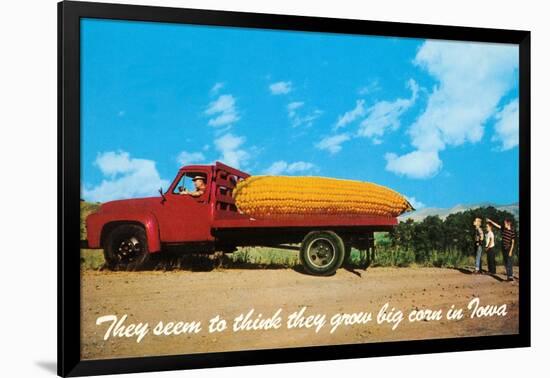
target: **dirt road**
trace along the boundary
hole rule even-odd
[[[303,274],[290,269],[264,270],[225,269],[208,272],[175,271],[169,272],[113,272],[82,270],[82,336],[81,357],[87,359],[159,355],[301,346],[360,343],[384,341],[518,333],[518,284],[502,281],[503,276],[474,275],[451,269],[425,268],[371,268],[356,274],[341,268],[334,277],[316,277]],[[125,326],[131,323],[148,322],[149,332],[138,344],[137,337],[113,337],[103,340],[111,322],[96,325],[96,318],[111,314],[116,315],[118,320],[126,314]],[[254,309],[251,320],[261,313],[263,319],[270,318],[281,308],[282,327],[276,329],[232,332],[234,317]],[[198,333],[184,333],[179,335],[155,336],[152,331],[159,321],[187,322],[200,321],[202,330]],[[302,319],[315,314],[326,314],[326,325],[315,331],[315,327],[287,329],[287,317],[305,307]],[[506,315],[471,319],[467,304],[477,296],[481,306],[506,304]],[[335,314],[371,312],[373,319],[366,324],[342,325],[331,334],[331,320]],[[384,303],[404,313],[404,318],[393,331],[394,322],[377,323],[377,316]],[[408,322],[410,311],[423,309],[443,310],[443,318],[438,320]],[[208,333],[209,318],[219,315],[227,320],[228,329],[218,333]],[[464,319],[451,321],[446,319],[446,312],[452,305],[465,310]]]

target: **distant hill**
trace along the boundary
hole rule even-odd
[[[519,205],[518,203],[506,205],[498,205],[490,203],[480,203],[482,204],[463,205],[459,204],[451,208],[423,208],[410,213],[405,214],[399,218],[402,222],[410,218],[416,221],[421,221],[428,216],[433,216],[438,215],[441,219],[445,219],[448,215],[473,209],[481,207],[485,207],[492,206],[499,210],[503,211],[507,211],[513,214],[517,220],[519,216]]]

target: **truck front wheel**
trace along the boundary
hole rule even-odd
[[[144,267],[149,257],[149,252],[147,244],[147,240],[145,231],[142,226],[131,224],[122,224],[117,226],[108,234],[105,242],[104,251],[105,260],[108,268],[112,270],[136,270]]]
[[[300,259],[306,271],[311,274],[327,276],[335,273],[338,268],[342,265],[345,255],[345,249],[343,240],[335,233],[331,231],[315,231],[309,233],[302,242],[300,252]]]

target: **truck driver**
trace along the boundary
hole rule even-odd
[[[192,180],[195,186],[195,191],[191,192],[188,191],[182,186],[179,187],[180,193],[180,195],[189,195],[193,197],[198,197],[204,194],[206,190],[206,182],[205,184],[206,179],[202,176],[195,176]]]

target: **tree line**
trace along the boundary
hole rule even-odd
[[[477,216],[483,220],[483,231],[485,232],[486,217],[502,225],[506,218],[511,219],[518,236],[516,245],[520,246],[519,239],[519,226],[518,221],[512,213],[487,206],[451,214],[444,219],[437,216],[428,216],[421,221],[415,221],[410,218],[399,223],[392,231],[376,240],[377,250],[377,259],[384,265],[406,266],[415,263],[424,265],[443,266],[449,265],[453,266],[466,265],[471,262],[475,254],[474,247],[474,232],[473,221]],[[496,250],[501,251],[501,232],[494,227]],[[516,262],[519,249],[515,249]]]

